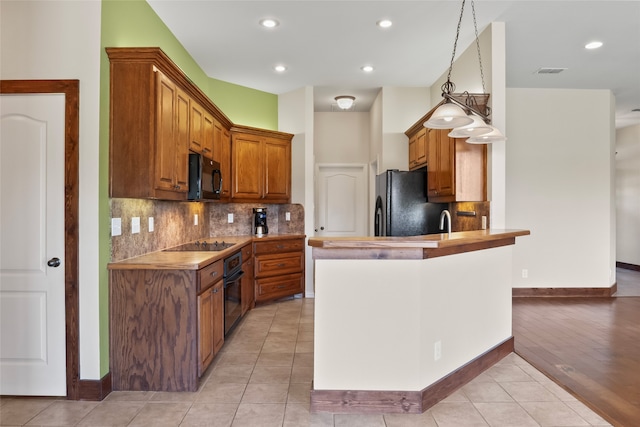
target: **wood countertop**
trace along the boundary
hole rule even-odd
[[[197,270],[203,268],[216,261],[223,259],[239,250],[246,245],[258,241],[270,241],[291,239],[298,238],[305,238],[306,236],[302,234],[270,234],[260,237],[251,235],[245,236],[226,236],[208,237],[201,239],[210,242],[216,241],[221,242],[234,243],[234,245],[221,251],[176,251],[164,250],[153,252],[147,254],[108,264],[108,270],[115,270],[153,269],[158,270]]]
[[[318,237],[310,238],[308,243],[313,249],[313,255],[315,259],[424,259],[514,244],[516,237],[530,234],[530,230],[508,229],[488,229],[482,230],[435,234],[417,236],[397,237]]]

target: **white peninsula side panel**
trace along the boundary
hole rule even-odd
[[[394,390],[417,391],[422,390],[511,337],[511,283],[512,245],[427,259],[315,259],[315,323],[314,390]]]

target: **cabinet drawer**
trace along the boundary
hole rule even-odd
[[[256,292],[255,298],[257,302],[288,296],[303,292],[304,282],[304,277],[302,273],[296,273],[298,274],[293,274],[256,280],[255,292]]]
[[[223,270],[224,266],[222,260],[218,260],[213,263],[202,269],[198,270],[198,283],[197,292],[199,293],[207,289],[219,280],[223,279]]]
[[[304,257],[303,253],[288,253],[284,254],[259,255],[255,259],[255,278],[299,272],[303,271],[304,261]]]
[[[266,254],[271,254],[275,252],[290,252],[303,251],[304,247],[304,239],[291,239],[287,240],[280,240],[264,242],[255,242],[255,255]]]
[[[253,249],[251,244],[247,244],[241,249],[242,251],[242,257],[243,263],[251,260],[251,259],[253,255]]]

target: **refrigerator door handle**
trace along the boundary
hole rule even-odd
[[[375,214],[374,219],[374,236],[383,236],[383,228],[382,230],[383,225],[382,214],[383,216],[382,207],[382,201],[379,195],[376,200]]]

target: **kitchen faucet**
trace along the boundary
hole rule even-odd
[[[447,221],[447,231],[450,236],[451,232],[451,218],[450,214],[448,210],[443,210],[440,216],[440,230],[444,230],[444,220],[446,215]]]

